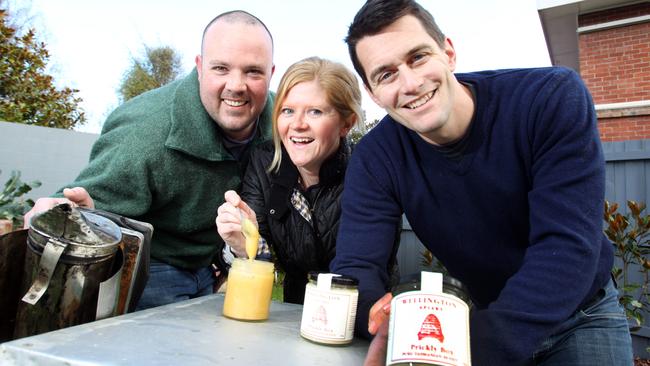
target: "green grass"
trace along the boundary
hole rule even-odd
[[[282,285],[284,277],[284,273],[279,271],[276,271],[276,280],[274,283],[272,291],[272,300],[282,302],[283,300],[283,287]]]
[[[281,283],[274,283],[273,289],[272,292],[272,300],[282,302],[283,300],[283,288]]]

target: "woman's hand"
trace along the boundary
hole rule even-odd
[[[236,257],[247,258],[245,247],[245,239],[242,233],[241,221],[242,215],[250,219],[257,228],[258,226],[255,213],[240,197],[235,191],[230,190],[224,193],[225,203],[218,208],[216,222],[218,232],[221,237],[231,248]]]

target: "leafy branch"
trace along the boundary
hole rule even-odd
[[[9,179],[5,184],[3,190],[0,194],[0,219],[12,220],[14,227],[20,227],[22,224],[22,217],[28,210],[32,208],[34,204],[33,200],[21,198],[22,196],[30,191],[34,188],[38,187],[42,184],[38,181],[34,181],[30,183],[25,183],[20,180],[21,173],[18,171],[12,171]]]
[[[623,215],[617,212],[618,207],[616,203],[611,204],[606,201],[604,217],[606,224],[605,233],[614,246],[615,254],[622,261],[622,267],[614,266],[611,272],[619,284],[620,292],[619,301],[624,308],[628,319],[635,320],[635,325],[631,327],[632,332],[641,328],[644,322],[644,315],[650,311],[650,283],[649,279],[650,263],[648,256],[650,252],[650,215],[642,215],[646,207],[645,203],[638,203],[634,201],[627,201],[627,205],[630,210],[629,214]],[[632,270],[637,268],[641,279],[635,282],[631,279]]]

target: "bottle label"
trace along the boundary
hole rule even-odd
[[[428,293],[420,291],[410,291],[395,296],[391,302],[391,310],[389,326],[389,334],[386,364],[391,365],[406,363],[420,363],[436,365],[443,365],[466,366],[470,365],[469,322],[469,309],[467,304],[455,296],[444,293]]]
[[[312,284],[307,284],[306,289],[301,322],[301,334],[305,337],[316,342],[336,344],[348,343],[352,340],[357,307],[358,295],[357,290],[335,289],[325,290]]]

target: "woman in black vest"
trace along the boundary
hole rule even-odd
[[[308,271],[329,272],[329,264],[334,255],[341,208],[340,203],[345,171],[351,150],[346,138],[349,131],[358,121],[362,121],[361,94],[356,77],[341,64],[315,57],[311,57],[293,64],[283,76],[280,82],[273,112],[273,141],[257,146],[251,155],[240,196],[233,191],[225,193],[226,203],[219,207],[216,221],[219,233],[226,243],[223,252],[226,263],[234,257],[247,257],[241,232],[241,214],[245,215],[258,225],[261,237],[258,256],[270,258],[269,247],[277,264],[284,272],[284,302],[303,304]]]

